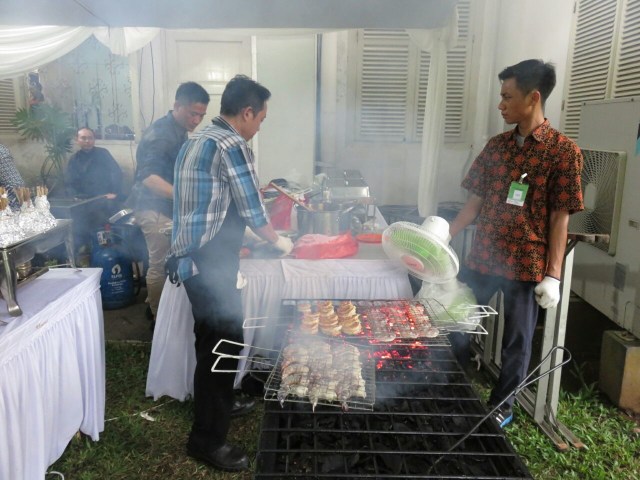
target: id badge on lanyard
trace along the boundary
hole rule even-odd
[[[523,183],[524,178],[527,176],[527,172],[521,175],[520,180],[511,182],[506,202],[508,204],[514,205],[522,207],[524,204],[529,187],[528,184]]]

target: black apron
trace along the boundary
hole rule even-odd
[[[241,247],[246,226],[244,219],[239,215],[234,201],[232,199],[224,220],[219,230],[212,239],[190,255],[198,270],[202,280],[206,285],[213,300],[211,304],[212,311],[208,313],[219,320],[223,319],[241,321],[243,317],[241,299],[241,292],[236,287],[239,264],[239,251]]]

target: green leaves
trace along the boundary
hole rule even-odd
[[[59,183],[64,183],[64,163],[66,156],[72,149],[72,140],[75,134],[70,115],[55,105],[39,104],[18,110],[11,122],[25,139],[45,142],[45,150],[47,155],[42,164],[40,173],[43,184],[52,189]]]

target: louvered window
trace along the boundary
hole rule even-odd
[[[404,30],[387,30],[365,29],[357,32],[357,77],[355,123],[356,140],[378,142],[421,142],[426,94],[429,77],[430,53],[421,51],[412,41]],[[458,2],[459,26],[459,37],[458,46],[447,54],[447,90],[445,132],[445,140],[458,142],[464,134],[465,120],[464,108],[468,86],[469,20],[470,7],[468,0]]]
[[[358,135],[360,139],[376,139],[380,141],[404,141],[407,134],[407,114],[408,101],[411,97],[409,75],[410,66],[415,63],[416,52],[404,30],[365,30],[358,31],[358,43],[361,47],[361,60],[358,87]]]
[[[5,133],[16,133],[16,129],[11,125],[11,119],[13,118],[18,107],[16,100],[16,91],[13,79],[0,80],[0,134]]]
[[[624,8],[623,18],[618,52],[616,74],[612,97],[622,97],[640,95],[640,0],[628,0]]]
[[[567,89],[563,115],[563,132],[575,139],[578,139],[581,109],[584,102],[612,98],[640,95],[640,7],[640,0],[577,0],[576,7],[573,44],[570,54],[570,64]]]

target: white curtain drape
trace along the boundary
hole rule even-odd
[[[69,52],[86,40],[92,34],[92,29],[87,27],[35,26],[37,27],[0,27],[0,79],[15,76],[27,72],[52,61]]]
[[[127,55],[141,48],[152,40],[158,32],[158,28],[106,28],[45,26],[25,27],[0,26],[0,79],[13,77],[27,72],[44,65],[66,54],[75,48],[93,34],[115,54],[122,55]]]
[[[93,30],[93,34],[99,41],[109,48],[112,53],[117,55],[126,56],[142,48],[150,42],[157,35],[160,30],[159,28],[140,28],[136,27],[118,28],[100,27]]]
[[[457,10],[452,16],[451,24],[440,29],[424,30],[407,30],[412,41],[422,50],[430,52],[429,78],[425,102],[418,195],[418,207],[420,216],[426,217],[437,213],[438,183],[438,173],[440,161],[440,151],[444,138],[445,115],[447,78],[447,51],[456,46],[458,35],[458,17]]]

